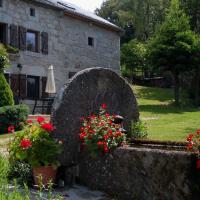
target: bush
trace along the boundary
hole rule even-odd
[[[9,170],[8,177],[10,179],[16,179],[19,184],[23,185],[24,183],[28,184],[26,183],[31,183],[32,179],[32,170],[29,164],[25,163],[26,162],[17,161],[15,162],[11,162]]]
[[[132,122],[131,126],[131,130],[127,135],[128,138],[133,139],[137,139],[146,138],[148,135],[146,124],[140,120],[136,122]]]
[[[13,93],[11,89],[4,76],[4,74],[0,72],[0,107],[5,106],[10,106],[14,105]]]
[[[0,44],[0,73],[2,73],[5,68],[9,66],[9,63],[8,54],[4,46],[5,45]]]
[[[8,127],[12,125],[14,127],[15,131],[21,130],[21,129],[26,121],[28,116],[29,111],[28,106],[24,105],[15,105],[17,106],[12,106],[0,107],[0,133],[7,133],[8,131]]]

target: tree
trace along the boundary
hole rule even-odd
[[[101,8],[96,10],[96,14],[119,26],[121,26],[125,31],[121,39],[121,44],[126,43],[135,38],[141,41],[146,41],[155,31],[159,25],[163,22],[166,10],[169,5],[169,0],[107,0],[102,4]]]
[[[13,105],[14,105],[13,94],[8,83],[7,82],[4,76],[3,71],[8,65],[9,62],[8,55],[3,45],[0,45],[0,107],[4,106]]]
[[[196,37],[194,33],[190,29],[189,21],[189,17],[184,13],[184,11],[180,9],[179,0],[172,0],[169,11],[166,16],[165,22],[161,26],[159,30],[155,36],[149,41],[148,50],[150,59],[154,67],[160,68],[164,71],[170,71],[174,78],[174,87],[175,103],[179,105],[180,95],[180,74],[184,72],[184,71],[188,71],[192,69],[194,60],[195,52],[195,41]]]
[[[144,71],[145,69],[145,61],[146,49],[145,44],[140,42],[136,40],[131,40],[130,42],[123,45],[121,49],[121,63],[124,68],[129,71],[132,78],[133,78],[134,74],[136,70],[140,70]]]

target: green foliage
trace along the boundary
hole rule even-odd
[[[2,156],[1,155],[0,153],[0,185],[1,187],[1,183],[4,182],[7,177],[9,170],[9,163],[7,159]]]
[[[147,138],[148,135],[147,128],[146,124],[140,120],[136,122],[134,121],[132,121],[131,126],[131,132],[130,132],[127,134],[128,138],[135,139],[142,139]]]
[[[15,129],[15,131],[20,130],[23,126],[26,121],[28,116],[29,110],[28,106],[24,105],[20,104],[22,105],[10,106],[0,107],[0,133],[7,133],[8,131],[8,127],[11,125],[13,125]]]
[[[9,61],[7,52],[3,44],[0,44],[0,73],[2,73],[5,68],[9,66]]]
[[[175,88],[175,100],[177,104],[179,103],[180,77],[179,77],[181,73],[192,70],[194,59],[195,61],[195,56],[199,57],[199,52],[196,52],[196,36],[190,29],[189,21],[189,17],[181,10],[179,4],[179,0],[172,0],[171,3],[170,9],[167,15],[165,21],[160,28],[156,35],[149,41],[148,50],[148,55],[151,62],[153,66],[161,69],[164,71],[170,71],[174,77],[175,85],[174,90]]]
[[[113,23],[118,25],[122,27],[125,31],[124,35],[122,37],[122,43],[126,43],[131,40],[135,38],[139,40],[146,41],[155,31],[159,25],[163,22],[166,10],[169,5],[169,0],[114,0],[108,0],[103,2],[101,8],[96,10],[96,14],[108,20]]]
[[[14,138],[9,147],[10,159],[10,160],[14,162],[18,161],[22,161],[29,164],[32,168],[36,167],[45,166],[53,166],[57,167],[59,164],[58,160],[57,162],[57,157],[62,151],[61,144],[53,139],[51,135],[51,133],[53,129],[52,125],[43,121],[42,123],[29,124],[21,131],[16,133]],[[45,128],[48,126],[50,129]]]
[[[144,43],[139,42],[136,40],[131,40],[130,42],[123,45],[121,49],[121,62],[124,68],[130,72],[132,77],[135,71],[141,69],[139,70],[144,70],[146,66],[146,57],[145,59],[146,53],[146,47]]]
[[[5,45],[5,49],[6,49],[8,53],[16,54],[20,52],[19,49],[9,45]]]
[[[14,105],[13,94],[13,93],[10,87],[5,78],[3,73],[0,72],[0,107],[5,106]]]
[[[15,162],[11,162],[9,170],[8,177],[11,181],[11,179],[16,179],[19,184],[23,185],[25,182],[26,184],[31,182],[32,174],[32,170],[29,164],[25,163],[26,162],[17,161]]]

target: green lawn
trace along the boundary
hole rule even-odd
[[[156,88],[137,86],[133,86],[133,89],[136,94],[139,107],[140,117],[147,125],[149,134],[149,139],[161,140],[184,141],[188,133],[193,132],[200,127],[200,108],[194,108],[187,106],[183,106],[180,108],[175,107],[172,103],[173,99],[173,91],[170,89],[166,89]]]

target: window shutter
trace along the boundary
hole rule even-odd
[[[19,48],[22,50],[26,50],[26,28],[25,28],[21,26],[19,28]]]
[[[47,98],[48,96],[49,95],[45,92],[47,80],[47,77],[42,77],[42,98]]]
[[[18,75],[16,74],[11,74],[11,88],[13,92],[14,96],[18,96],[19,92],[18,94],[19,85],[18,83],[19,83],[18,79]]]
[[[44,32],[42,32],[41,35],[41,50],[43,54],[48,54],[48,33]]]
[[[22,99],[26,98],[27,94],[26,96],[26,90],[27,92],[26,87],[26,75],[22,74],[20,76],[20,92],[21,98],[24,98]]]
[[[19,42],[18,37],[19,39],[18,34],[18,27],[16,25],[12,24],[11,26],[10,24],[10,45],[16,48],[20,47],[19,46]]]

